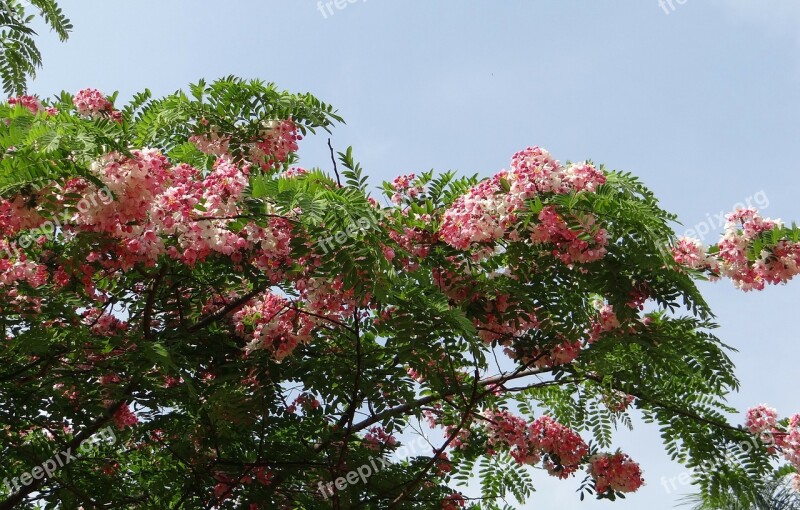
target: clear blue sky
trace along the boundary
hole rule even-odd
[[[359,0],[323,18],[315,0],[136,0],[60,0],[76,29],[69,43],[60,46],[52,34],[42,39],[45,67],[31,88],[41,96],[91,86],[108,92],[119,89],[122,99],[148,86],[156,95],[173,91],[201,77],[210,79],[230,74],[262,78],[294,91],[309,91],[337,107],[348,123],[333,133],[336,148],[352,146],[375,183],[398,174],[435,168],[487,175],[507,166],[511,154],[529,145],[542,145],[563,161],[589,159],[638,174],[688,228],[763,191],[770,203],[764,214],[786,220],[800,219],[797,149],[800,138],[800,3],[795,0],[673,0],[674,9],[660,7],[657,0],[576,1],[472,0]],[[744,388],[732,401],[741,408],[766,401],[785,413],[800,411],[795,374],[800,345],[796,331],[800,281],[758,294],[742,294],[726,282],[703,287],[721,322],[720,337],[741,351],[734,356]],[[683,470],[663,454],[657,431],[641,424],[634,435],[620,435],[620,444],[643,464],[649,485],[623,502],[579,502],[575,492],[581,480],[557,481],[539,473],[536,477],[539,491],[525,508],[609,508],[658,510],[672,508],[678,498],[660,484],[661,477],[678,476]],[[329,166],[324,139],[308,139],[301,146],[302,166]]]

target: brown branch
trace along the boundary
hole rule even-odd
[[[187,328],[187,332],[194,332],[200,330],[218,320],[234,310],[244,305],[251,299],[265,290],[263,287],[259,287],[245,295],[238,298],[215,312],[210,314],[198,322]]]
[[[152,336],[151,325],[151,321],[152,313],[155,302],[155,297],[159,286],[168,269],[168,267],[165,263],[154,280],[147,298],[143,313],[142,322],[143,335],[145,340],[150,340]]]
[[[329,137],[328,139],[328,146],[330,151],[331,159],[333,164],[333,168],[336,176],[336,180],[339,187],[343,187],[342,186],[338,169],[337,164],[335,159],[334,150],[331,143],[331,139]]]
[[[440,448],[437,449],[432,457],[418,474],[401,492],[390,504],[388,508],[390,510],[395,508],[405,499],[410,496],[412,492],[424,479],[428,472],[435,464],[439,459],[440,456],[449,445],[459,434],[466,425],[478,400],[479,375],[477,368],[473,384],[472,393],[466,409],[459,424]],[[488,392],[484,392],[481,397],[487,393]]]

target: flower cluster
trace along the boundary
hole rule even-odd
[[[89,88],[80,91],[73,97],[73,102],[79,115],[95,118],[106,115],[117,121],[121,120],[121,112],[115,110],[111,101],[97,89]]]
[[[761,217],[754,208],[736,209],[726,216],[725,231],[714,252],[704,250],[699,241],[686,238],[681,238],[673,249],[673,256],[678,263],[690,268],[710,271],[713,276],[720,275],[730,278],[735,286],[745,291],[756,290],[763,290],[766,284],[778,284],[787,282],[800,273],[800,244],[785,238],[765,243],[759,253],[751,254],[754,244],[768,233],[779,230],[784,227],[780,221]]]
[[[765,404],[761,404],[747,411],[746,416],[745,425],[750,432],[760,436],[765,432],[772,430],[776,426],[778,415],[777,411]]]
[[[250,159],[255,162],[265,171],[269,171],[277,169],[288,160],[289,154],[298,150],[298,142],[303,138],[298,132],[297,127],[291,119],[267,122],[260,134],[262,138],[251,146],[249,154]]]
[[[487,422],[486,431],[488,437],[487,444],[491,451],[498,448],[507,449],[515,460],[521,464],[536,464],[543,460],[544,468],[552,475],[561,478],[565,478],[574,473],[579,467],[583,458],[589,451],[588,446],[578,434],[547,416],[540,417],[530,424],[507,411],[489,411],[484,413]]]
[[[415,186],[413,183],[416,178],[416,174],[412,173],[411,174],[403,175],[397,177],[391,182],[390,187],[394,192],[391,198],[391,201],[396,204],[401,204],[403,197],[407,197],[410,199],[415,199],[425,191],[421,186]]]
[[[20,95],[22,96],[8,98],[9,105],[16,106],[21,106],[28,109],[31,113],[36,114],[44,110],[44,107],[37,97],[29,95]]]
[[[187,140],[196,146],[203,153],[220,157],[224,156],[228,153],[230,141],[230,136],[221,134],[218,129],[214,127],[208,133],[191,135]]]
[[[613,389],[612,392],[608,394],[604,394],[602,398],[603,402],[610,411],[616,413],[621,413],[627,410],[630,405],[635,401],[635,397]]]
[[[592,323],[589,338],[589,342],[592,343],[598,340],[603,333],[614,331],[621,326],[620,322],[612,306],[608,304],[600,304],[597,317]]]
[[[795,470],[800,471],[800,414],[796,414],[790,417],[786,426],[779,424],[777,411],[765,404],[761,404],[747,411],[745,425],[750,432],[758,436],[767,444],[778,448],[780,452]]]
[[[595,481],[595,487],[598,494],[603,494],[612,491],[625,493],[637,491],[644,483],[640,466],[627,455],[622,453],[611,454],[600,454],[592,457],[589,461],[589,473]]]
[[[134,425],[138,423],[138,419],[135,414],[133,414],[127,404],[123,404],[123,405],[119,407],[113,415],[113,420],[116,426],[119,430],[123,430]]]
[[[679,238],[676,244],[672,249],[672,253],[674,258],[677,263],[693,269],[702,270],[713,270],[715,273],[719,265],[718,260],[707,253],[707,249],[699,240],[687,237]]]
[[[454,493],[445,498],[442,502],[441,506],[442,510],[458,510],[464,508],[466,505],[466,501],[460,493]]]
[[[467,194],[456,199],[450,208],[445,211],[439,233],[442,240],[457,249],[466,250],[477,244],[506,239],[513,241],[521,240],[521,233],[514,230],[518,216],[525,208],[525,201],[548,194],[563,194],[573,192],[592,192],[606,180],[605,175],[589,163],[582,163],[563,166],[543,149],[534,146],[513,155],[510,172],[505,170],[471,188]],[[528,234],[532,242],[553,245],[553,255],[567,264],[592,262],[603,257],[606,253],[607,233],[591,215],[572,215],[565,217],[553,206],[546,206],[538,214],[538,222],[532,222]]]
[[[364,446],[369,449],[377,451],[385,447],[390,447],[396,445],[397,441],[395,437],[387,432],[380,426],[374,426],[368,430],[364,437]]]
[[[271,353],[276,360],[280,361],[293,352],[297,346],[310,340],[310,334],[315,324],[307,315],[303,314],[287,299],[268,292],[257,299],[252,300],[235,313],[232,318],[236,333],[248,341],[246,348],[247,352],[264,349]]]

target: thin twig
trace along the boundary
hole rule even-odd
[[[328,137],[328,146],[329,148],[334,171],[336,176],[336,180],[339,187],[342,187],[340,176],[338,170],[337,164],[335,158],[334,150],[331,143],[331,139]]]

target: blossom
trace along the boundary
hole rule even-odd
[[[249,153],[250,159],[265,171],[277,169],[288,160],[290,154],[297,151],[299,147],[297,142],[302,139],[294,122],[290,119],[277,121],[277,120],[265,122],[260,134],[262,138],[251,145]]]
[[[611,491],[627,493],[636,491],[644,484],[641,468],[627,454],[617,453],[613,455],[607,454],[599,454],[592,457],[589,461],[588,472],[595,482],[595,487],[598,494],[602,494]]]
[[[193,144],[203,153],[220,157],[228,154],[230,140],[230,136],[222,134],[217,128],[212,128],[208,133],[191,135],[188,139],[189,143]]]
[[[748,409],[746,416],[745,425],[751,433],[759,435],[775,427],[778,415],[776,410],[764,404]]]
[[[397,441],[393,435],[389,434],[380,426],[374,426],[369,429],[365,435],[364,440],[364,447],[374,450],[378,450],[384,447],[390,447],[396,445]]]
[[[97,89],[87,88],[79,91],[73,98],[73,102],[80,116],[97,117],[103,114],[113,115],[115,113],[112,102]]]
[[[565,478],[577,470],[583,458],[589,452],[589,447],[577,433],[557,422],[549,416],[543,416],[534,421],[529,427],[529,442],[532,447],[547,454],[548,458],[545,462],[545,467],[550,474],[561,478]]]
[[[551,475],[561,478],[565,478],[575,472],[581,464],[583,458],[589,451],[588,446],[577,433],[557,422],[549,416],[543,416],[528,424],[522,419],[507,411],[493,411],[489,410],[483,413],[487,421],[487,446],[492,450],[500,448],[509,450],[512,457],[520,464],[536,464],[544,458],[544,466]]]
[[[293,352],[298,345],[310,341],[310,331],[314,323],[302,315],[287,299],[268,292],[257,299],[252,300],[233,315],[232,320],[237,334],[247,340],[246,352],[251,352],[257,350],[267,350],[276,360],[280,361]]]
[[[127,402],[117,409],[113,415],[113,420],[117,428],[120,430],[130,427],[138,423],[138,418],[133,414],[129,408]]]
[[[465,507],[466,503],[464,497],[459,493],[453,493],[445,498],[442,502],[441,506],[442,510],[457,510]]]
[[[466,194],[457,198],[444,214],[439,233],[443,241],[460,250],[467,250],[474,244],[492,242],[501,239],[518,240],[519,234],[514,231],[518,216],[525,208],[525,201],[548,194],[564,194],[572,192],[593,192],[607,180],[603,172],[587,162],[563,166],[544,149],[537,147],[530,147],[513,155],[510,172],[505,170],[471,188]],[[552,254],[566,264],[594,262],[605,256],[608,232],[598,224],[595,217],[590,214],[564,216],[553,206],[547,205],[538,214],[538,222],[530,222],[529,235],[532,242],[553,245]]]
[[[687,237],[683,237],[678,240],[676,244],[672,249],[673,258],[677,263],[693,269],[703,270],[708,269],[716,270],[718,266],[717,260],[713,257],[707,254],[707,252],[701,241]]]
[[[589,337],[589,342],[592,343],[598,340],[603,333],[611,332],[621,326],[620,322],[616,315],[612,306],[608,304],[600,304],[597,317],[592,321],[591,330]]]
[[[28,109],[31,113],[36,114],[42,111],[45,111],[45,108],[37,97],[30,95],[20,95],[22,96],[12,97],[8,99],[8,103],[13,106],[16,105],[21,106]]]

